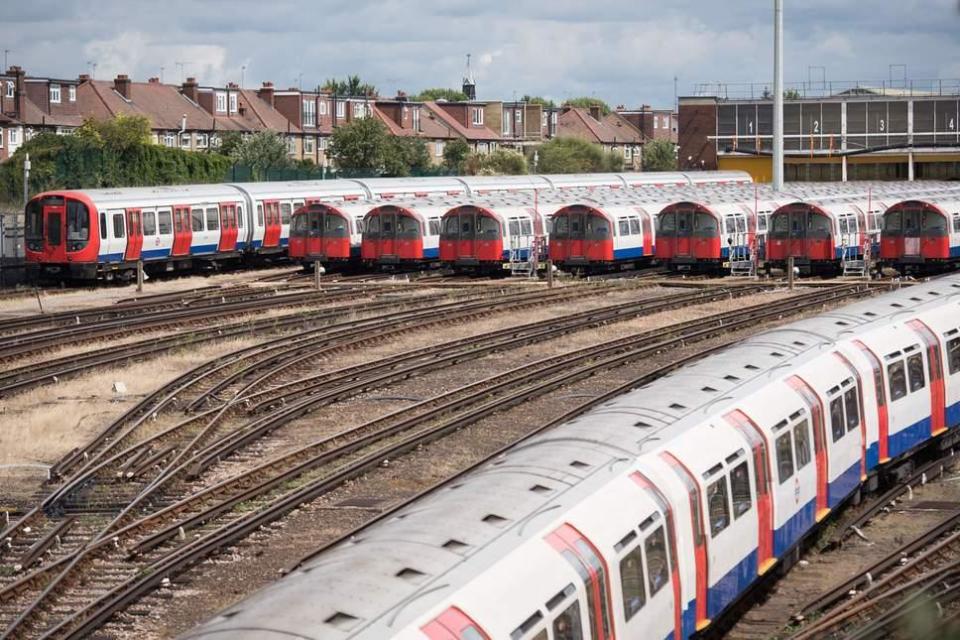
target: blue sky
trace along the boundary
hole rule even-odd
[[[428,86],[459,86],[467,53],[472,53],[479,98],[508,99],[528,93],[559,99],[592,94],[614,104],[670,105],[677,75],[680,95],[690,94],[697,82],[768,82],[772,74],[772,0],[509,0],[389,0],[384,2],[303,0],[4,0],[0,48],[9,49],[8,62],[25,67],[30,74],[70,77],[96,69],[97,78],[111,78],[122,72],[140,80],[163,73],[166,82],[180,82],[182,61],[186,76],[196,76],[203,85],[244,80],[248,87],[269,79],[279,86],[315,86],[328,77],[357,73],[390,96],[399,88],[411,93]],[[960,11],[957,0],[785,0],[787,33],[785,43],[787,81],[819,80],[823,66],[830,80],[888,79],[891,64],[905,64],[910,78],[960,78]],[[902,78],[903,68],[896,67],[892,75]]]

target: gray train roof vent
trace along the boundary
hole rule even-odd
[[[734,375],[730,374],[729,374],[724,377],[724,381],[725,380],[732,382],[737,382],[741,380],[740,378]]]
[[[426,576],[426,574],[413,568],[405,567],[396,573],[395,576],[402,579],[417,583],[421,582]]]
[[[324,620],[325,623],[343,631],[351,631],[360,621],[360,619],[354,616],[338,611],[331,616]]]
[[[496,526],[500,527],[507,522],[507,518],[505,518],[496,514],[488,514],[481,520],[484,522]]]
[[[535,493],[541,493],[539,494],[549,493],[554,490],[550,488],[540,484],[536,484],[531,486],[529,490]]]
[[[701,388],[701,391],[711,393],[715,393],[719,390],[709,386],[705,386]]]
[[[468,544],[456,539],[450,539],[442,545],[442,548],[455,552],[460,552],[470,546]]]
[[[573,460],[570,464],[571,467],[578,468],[578,469],[587,468],[591,466],[587,463],[583,462],[579,460]]]
[[[669,405],[669,408],[676,410],[682,410],[687,408],[687,407],[681,404],[677,403],[673,403]]]

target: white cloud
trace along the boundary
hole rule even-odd
[[[220,45],[173,44],[155,40],[150,34],[139,31],[122,32],[111,39],[89,41],[83,48],[85,58],[97,63],[97,77],[103,79],[112,78],[121,73],[125,73],[136,79],[146,79],[140,75],[159,76],[163,67],[165,82],[179,82],[181,71],[179,63],[183,63],[183,77],[193,76],[201,79],[202,83],[221,84],[225,81],[225,69],[228,49]]]

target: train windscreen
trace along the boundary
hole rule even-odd
[[[944,237],[948,235],[947,220],[945,216],[941,215],[937,212],[928,209],[923,211],[921,219],[921,234],[926,237]]]
[[[67,251],[78,251],[83,249],[89,241],[91,221],[90,220],[90,213],[86,205],[81,202],[73,200],[68,200],[66,209]]]
[[[32,200],[27,205],[26,210],[25,241],[29,250],[38,252],[43,250],[43,223],[42,206],[39,200]]]

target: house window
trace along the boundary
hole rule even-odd
[[[521,110],[517,109],[515,112],[515,120],[517,124],[521,124],[522,122],[522,117],[523,113]]]
[[[327,106],[327,102],[325,101],[321,101],[319,105],[319,112],[320,116],[326,116],[328,111]]]
[[[19,138],[20,130],[16,128],[12,128],[8,130],[8,140],[11,147],[19,144],[20,142]]]
[[[303,125],[306,126],[312,127],[316,126],[316,103],[311,99],[303,99]]]
[[[315,150],[315,139],[312,137],[305,137],[303,142],[304,154],[314,154]]]
[[[626,146],[624,148],[624,155],[625,159],[630,160],[632,157],[632,147]]]
[[[288,153],[292,155],[296,154],[296,138],[292,137],[287,138],[287,143]]]
[[[229,109],[230,113],[237,113],[238,109],[238,94],[231,92],[229,95]]]
[[[51,84],[49,89],[50,97],[50,102],[54,104],[59,104],[61,101],[61,88],[60,84]]]
[[[208,134],[204,134],[198,133],[196,135],[196,139],[195,146],[198,148],[207,148],[209,143],[209,139]]]
[[[318,146],[321,151],[325,150],[327,147],[327,139],[322,137],[320,139],[319,137],[319,142]]]
[[[659,128],[659,119],[655,116],[654,115],[653,122],[654,128],[655,130]]]
[[[227,109],[227,94],[224,92],[216,92],[216,111],[219,113],[226,113]]]
[[[508,116],[503,118],[502,125],[502,135],[509,135],[511,128],[510,126],[511,122],[511,118]]]
[[[68,85],[68,98],[69,102],[76,102],[76,85]]]
[[[6,98],[15,98],[15,85],[13,81],[7,81],[6,86]]]
[[[4,131],[1,127],[0,130],[0,148],[4,148]]]
[[[444,143],[442,142],[436,142],[435,145],[435,156],[438,157],[442,157],[444,152]]]
[[[415,131],[420,132],[420,111],[418,107],[414,107],[412,111],[412,126]]]
[[[164,136],[164,145],[168,147],[172,147],[176,146],[176,136],[172,133],[166,133]]]
[[[191,147],[192,137],[191,133],[185,133],[180,135],[180,147],[189,149]]]
[[[219,148],[222,143],[221,139],[218,135],[214,134],[209,139],[210,146],[215,148]]]
[[[486,143],[478,143],[477,148],[478,152],[483,153],[487,153],[488,149],[488,144]]]
[[[345,117],[345,102],[336,102],[336,118],[341,119]]]
[[[478,126],[482,126],[484,121],[482,108],[474,108],[473,110],[472,119],[473,125]]]
[[[361,102],[354,102],[353,105],[353,117],[359,119],[365,117],[366,113],[365,104]]]

